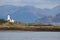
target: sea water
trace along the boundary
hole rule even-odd
[[[0,31],[0,40],[60,40],[60,32],[32,32],[20,31]]]

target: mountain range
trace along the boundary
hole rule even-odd
[[[33,6],[27,6],[29,5],[25,6],[19,6],[7,5],[2,5],[4,6],[0,6],[0,18],[2,18],[6,19],[7,15],[10,14],[13,19],[19,21],[27,23],[38,22],[49,23],[53,22],[56,23],[54,22],[59,23],[60,21],[60,5],[55,7],[51,9],[48,9],[44,8],[46,9],[37,8]]]

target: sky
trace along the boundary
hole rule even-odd
[[[22,6],[29,5],[34,6],[38,8],[43,8],[41,9],[48,8],[50,9],[58,5],[60,5],[60,0],[0,0],[0,5],[9,5]]]

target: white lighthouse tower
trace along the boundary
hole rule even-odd
[[[7,17],[7,21],[14,23],[14,20],[10,18],[12,17],[9,15]]]

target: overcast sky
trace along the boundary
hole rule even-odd
[[[50,9],[58,5],[60,5],[60,0],[0,0],[0,5],[11,5],[22,6],[29,5],[34,6],[39,8],[43,8],[41,9],[45,8],[49,8]]]

